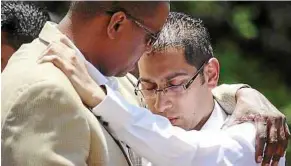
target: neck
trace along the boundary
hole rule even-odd
[[[210,105],[210,107],[208,107],[207,114],[205,114],[205,115],[200,121],[193,129],[195,130],[199,130],[197,131],[201,130],[201,129],[208,120],[210,117],[213,111],[215,106],[214,99],[213,99]]]
[[[95,60],[99,54],[96,54],[96,52],[100,53],[101,52],[99,48],[99,43],[94,42],[91,41],[91,37],[95,35],[93,31],[91,31],[92,25],[87,22],[79,20],[81,19],[69,12],[61,21],[58,25],[58,29],[70,39],[81,52],[87,61],[88,61],[98,69],[99,69],[98,65],[93,62],[91,58],[94,57]],[[98,27],[94,26],[95,31]],[[93,42],[94,43],[94,47],[92,47]],[[97,60],[100,61],[102,60]]]

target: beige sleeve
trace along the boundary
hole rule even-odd
[[[214,97],[220,105],[228,114],[232,114],[233,110],[234,111],[236,104],[236,93],[239,89],[244,88],[250,88],[250,86],[246,84],[223,84],[213,89],[212,92]]]
[[[29,87],[31,88],[21,90],[19,97],[12,106],[8,113],[2,129],[2,165],[19,166],[82,166],[86,165],[86,161],[89,152],[90,140],[89,127],[85,118],[80,113],[82,107],[75,103],[72,96],[61,87],[48,83],[40,83]]]

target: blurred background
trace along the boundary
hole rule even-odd
[[[215,55],[219,60],[221,64],[221,68],[220,83],[246,83],[263,93],[279,110],[287,116],[289,127],[291,127],[291,41],[291,2],[246,2],[208,1],[190,2],[185,1],[181,2],[171,2],[171,10],[186,13],[202,19],[205,25],[209,30]],[[53,21],[58,22],[65,14],[68,9],[69,2],[55,1],[45,1],[41,2],[33,2],[43,7],[50,11],[50,15]],[[290,160],[288,165],[291,165],[291,145],[289,143],[288,151],[285,157]]]

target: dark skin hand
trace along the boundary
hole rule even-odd
[[[224,125],[230,126],[242,123],[248,121],[253,121],[257,129],[255,146],[256,150],[255,154],[256,162],[260,163],[264,166],[266,165],[270,165],[274,166],[278,165],[280,158],[284,156],[285,150],[287,149],[288,141],[290,138],[290,132],[288,126],[286,122],[286,117],[278,110],[259,92],[254,89],[248,88],[243,88],[238,91],[236,95],[237,97],[237,103],[236,107],[237,111],[234,111],[229,121]]]

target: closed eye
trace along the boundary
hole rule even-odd
[[[174,79],[176,80],[172,80],[168,82],[168,85],[171,86],[177,86],[185,84],[187,81],[188,80],[182,79]]]

